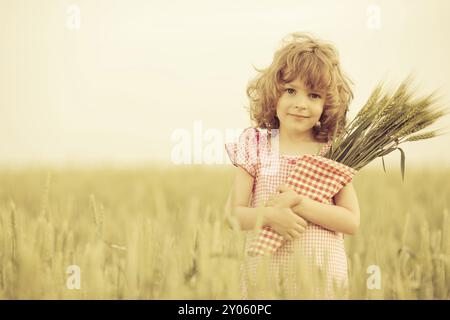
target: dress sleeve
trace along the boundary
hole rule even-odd
[[[252,177],[256,177],[256,169],[258,162],[258,153],[259,133],[256,128],[251,127],[244,130],[239,137],[238,142],[225,143],[225,148],[230,159],[233,165],[241,167],[247,171]]]

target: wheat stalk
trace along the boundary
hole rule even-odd
[[[43,216],[47,221],[50,219],[49,210],[49,196],[51,180],[51,176],[50,172],[48,172],[46,180],[46,185],[45,183],[44,191],[41,204],[41,216]]]
[[[96,226],[96,232],[99,239],[103,239],[103,214],[104,210],[102,205],[100,203],[100,211],[97,207],[97,204],[95,198],[95,197],[92,193],[90,196],[90,206],[93,218],[93,220]]]
[[[10,201],[10,207],[11,227],[11,258],[15,267],[17,267],[17,236],[18,232],[17,232],[16,211],[16,207],[13,201]]]
[[[441,106],[435,92],[423,97],[415,98],[413,93],[417,90],[411,88],[413,77],[409,75],[398,87],[394,93],[384,93],[382,85],[377,85],[365,105],[340,136],[334,138],[331,147],[324,156],[358,170],[378,157],[383,157],[395,150],[401,151],[401,160],[402,176],[404,177],[405,156],[403,150],[398,146],[402,143],[411,142],[433,138],[439,135],[437,131],[421,132],[449,113],[448,109]]]

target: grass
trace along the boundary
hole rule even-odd
[[[244,233],[228,229],[224,223],[222,210],[232,182],[232,168],[216,166],[192,167],[123,169],[48,169],[0,170],[0,299],[240,299],[239,278],[239,266],[243,258]],[[408,171],[403,182],[398,174],[385,173],[368,168],[360,171],[354,180],[361,208],[362,220],[358,234],[345,238],[349,267],[351,299],[450,299],[450,262],[449,203],[450,187],[446,179],[450,172],[435,169]],[[81,289],[70,290],[66,285],[69,275],[67,271],[70,265],[79,265],[81,272]],[[379,266],[381,273],[381,288],[372,290],[367,288],[368,268],[373,265]]]

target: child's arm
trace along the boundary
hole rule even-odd
[[[278,205],[284,207],[291,207],[294,212],[301,217],[311,222],[333,231],[342,232],[348,234],[355,234],[360,224],[360,209],[355,191],[351,182],[350,182],[334,196],[336,205],[325,204],[311,199],[307,197],[298,194],[286,185],[280,185],[277,190],[281,193],[269,197],[266,206]]]
[[[304,196],[300,196],[301,200],[300,203],[292,208],[294,212],[305,219],[323,227],[327,229],[348,234],[355,234],[359,227],[360,221],[360,211],[357,196],[352,183],[350,182],[334,196],[336,205],[326,204],[316,201]]]
[[[306,221],[294,213],[291,208],[271,207],[259,207],[255,208],[249,207],[250,200],[253,187],[254,178],[246,171],[242,168],[238,166],[233,187],[228,198],[225,210],[225,218],[229,226],[232,228],[236,226],[241,230],[253,230],[258,224],[258,219],[261,219],[261,226],[269,225],[282,235],[288,239],[292,239],[305,231]]]
[[[228,198],[225,210],[225,217],[227,222],[230,227],[237,225],[241,230],[250,230],[254,229],[258,221],[258,218],[262,219],[262,225],[267,224],[265,214],[268,209],[267,207],[250,208],[249,205],[253,186],[254,178],[246,171],[240,167],[236,167],[236,174],[232,189]]]

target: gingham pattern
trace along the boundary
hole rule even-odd
[[[286,241],[276,252],[269,256],[271,273],[274,282],[279,283],[280,276],[293,275],[298,268],[294,256],[298,254],[306,259],[310,266],[327,269],[327,283],[326,290],[328,298],[334,298],[333,283],[337,283],[341,288],[348,289],[347,261],[345,250],[343,234],[323,228],[317,225],[309,223],[304,233],[298,238],[291,241]],[[245,169],[255,178],[252,194],[251,207],[263,206],[270,195],[275,193],[278,186],[287,183],[288,178],[295,168],[297,163],[302,156],[293,156],[279,155],[278,160],[278,171],[274,174],[267,174],[263,169],[265,162],[259,158],[266,156],[266,152],[260,152],[259,137],[265,131],[252,128],[247,128],[241,135],[238,143],[230,143],[225,146],[232,163]],[[255,286],[257,269],[264,257],[260,255],[252,256],[248,255],[251,246],[258,239],[259,231],[246,231],[245,251],[247,255],[241,267],[241,287],[243,299],[249,299],[249,290]],[[287,282],[286,293],[295,298],[299,292],[296,284],[298,279],[294,275],[292,280]],[[260,291],[250,297],[251,298],[264,298],[264,292]],[[320,151],[319,156],[324,154],[330,146],[330,142]],[[334,204],[333,197],[329,203]],[[257,155],[256,161],[252,156]],[[252,159],[246,163],[245,159]]]
[[[255,177],[256,169],[259,163],[259,148],[260,132],[253,128],[246,128],[242,133],[239,138],[239,143],[226,143],[225,146],[226,150],[231,161],[235,166],[239,166],[245,169],[251,176]]]
[[[287,180],[287,184],[295,191],[299,194],[322,203],[330,203],[330,201],[343,187],[351,181],[356,172],[353,168],[347,166],[340,163],[323,157],[318,155],[311,155],[307,154],[299,157],[297,164]],[[257,255],[272,254],[283,245],[285,239],[274,230],[268,226],[264,226],[261,230],[258,238],[250,248],[249,255]]]

